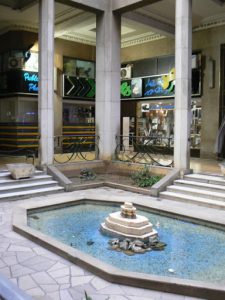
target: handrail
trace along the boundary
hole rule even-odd
[[[7,279],[1,275],[0,276],[0,299],[5,300],[32,300],[32,298],[28,295],[26,294],[15,285]]]
[[[58,163],[67,163],[71,161],[75,161],[77,158],[87,160],[94,160],[98,158],[99,156],[99,148],[98,146],[99,136],[93,135],[58,135],[54,137],[54,141],[55,151],[54,161]]]
[[[118,135],[116,137],[117,145],[115,151],[115,155],[116,159],[127,162],[131,162],[146,163],[154,165],[163,166],[173,166],[173,146],[172,148],[173,141],[173,137],[153,136],[134,136],[132,135],[128,136]]]

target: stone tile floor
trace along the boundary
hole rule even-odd
[[[142,289],[116,284],[110,283],[71,263],[14,232],[11,225],[13,207],[28,200],[19,200],[17,201],[0,203],[0,273],[9,279],[34,299],[39,300],[78,300],[85,299],[84,294],[84,290],[94,300],[187,300],[196,299],[196,298]],[[134,193],[108,188],[97,188],[90,192],[103,194],[107,193],[126,196],[135,195]],[[45,196],[35,198],[39,201],[43,201]],[[85,191],[78,191],[77,193],[83,194]],[[144,198],[149,196],[140,196]]]

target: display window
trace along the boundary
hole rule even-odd
[[[145,137],[148,139],[152,137],[154,141],[161,145],[168,144],[169,141],[171,146],[173,144],[174,130],[174,106],[172,102],[163,103],[159,102],[149,102],[147,103],[141,103],[139,107],[140,111],[139,112],[139,116],[140,116],[137,120],[137,135]]]
[[[174,101],[162,101],[164,102],[154,101],[156,102],[150,101],[152,102],[140,102],[137,107],[137,126],[136,130],[137,132],[137,136],[142,136],[144,141],[144,136],[148,140],[152,137],[154,142],[162,146],[166,145],[169,141],[171,147],[174,143]],[[192,103],[191,136],[191,152],[194,156],[198,156],[199,154],[201,142],[201,101],[193,100]]]
[[[68,103],[64,103],[63,106],[63,123],[64,125],[71,124],[90,124],[95,122],[95,106],[90,104],[82,104]]]
[[[82,60],[74,58],[68,57],[63,57],[63,73],[67,75],[72,76],[86,78],[95,78],[95,63],[91,61]]]

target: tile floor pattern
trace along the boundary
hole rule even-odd
[[[52,253],[12,231],[11,223],[13,206],[28,200],[20,200],[18,201],[0,203],[0,273],[9,279],[33,298],[37,300],[81,300],[85,299],[84,294],[84,290],[95,300],[187,300],[196,299],[196,298],[136,288],[117,284],[113,284],[108,282]],[[98,193],[103,194],[107,193],[126,196],[130,195],[134,196],[136,194],[109,188],[100,188],[98,189],[93,189],[93,193]],[[43,201],[45,196],[41,196],[37,201]],[[84,191],[77,191],[82,195]]]

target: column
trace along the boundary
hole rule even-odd
[[[111,160],[114,154],[116,146],[116,135],[120,135],[120,60],[121,38],[121,15],[115,15],[110,9],[104,13],[97,14],[97,19],[96,30],[97,34],[96,41],[96,114],[95,118],[96,122],[96,133],[100,138],[99,142],[100,154],[100,159],[105,160]]]
[[[54,0],[39,0],[39,83],[38,106],[38,112],[40,140],[39,152],[40,162],[42,166],[50,165],[53,163],[54,153],[54,84],[54,17]]]
[[[175,123],[174,160],[174,167],[181,170],[186,170],[190,168],[190,135],[191,113],[191,66],[192,44],[192,0],[176,0],[176,24],[175,47],[175,60],[176,78],[175,101]]]

